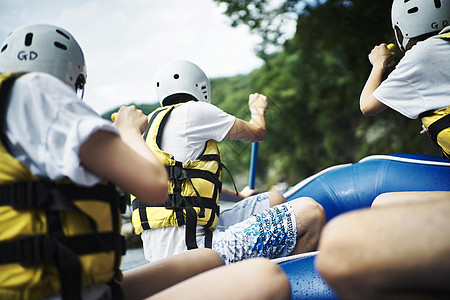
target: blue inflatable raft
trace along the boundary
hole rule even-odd
[[[342,213],[357,209],[370,207],[373,201],[378,195],[389,192],[416,191],[450,191],[450,161],[442,158],[432,156],[411,154],[395,154],[391,155],[377,155],[367,157],[356,163],[335,166],[327,169],[302,181],[288,191],[284,195],[288,201],[304,196],[311,197],[324,207],[328,220]],[[338,299],[319,275],[314,266],[315,252],[295,257],[277,260],[280,266],[290,279],[292,293],[292,299]]]

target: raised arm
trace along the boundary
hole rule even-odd
[[[380,102],[373,96],[373,92],[379,87],[382,81],[382,77],[385,70],[389,62],[393,55],[393,51],[389,51],[385,43],[375,47],[374,48],[369,55],[369,60],[372,65],[372,69],[367,81],[362,91],[360,98],[360,109],[362,113],[366,116],[372,116],[376,115],[381,112],[387,108],[387,106]]]
[[[268,105],[268,101],[267,97],[261,94],[255,93],[249,96],[249,108],[251,112],[251,120],[247,122],[238,118],[237,117],[234,124],[230,130],[225,137],[225,139],[240,140],[248,141],[253,142],[257,142],[261,141],[265,138],[266,128],[266,124],[264,116],[266,110]]]
[[[118,185],[126,191],[135,195],[142,201],[150,203],[161,203],[166,200],[168,192],[168,185],[167,172],[155,155],[146,145],[141,135],[148,125],[147,117],[133,106],[129,106],[120,108],[115,123],[121,134],[122,138],[110,132],[100,130],[94,133],[80,148],[79,155],[82,163],[90,170],[101,177],[110,181]]]

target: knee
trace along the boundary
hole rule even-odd
[[[320,204],[313,199],[309,197],[302,197],[291,201],[296,217],[303,227],[310,228],[314,230],[320,231],[326,223],[326,214],[324,209],[321,204]]]
[[[269,201],[270,205],[270,207],[281,204],[286,202],[286,200],[284,196],[278,192],[274,191],[270,191],[272,192],[268,192]]]
[[[267,296],[267,299],[289,299],[291,293],[289,279],[279,266],[275,263],[267,259],[263,258],[254,258],[246,261],[247,265],[247,270],[252,270],[251,272],[256,277],[254,278],[255,282],[259,282],[258,286],[265,290],[263,294]]]
[[[224,265],[224,262],[220,255],[215,251],[209,248],[196,248],[198,249],[194,249],[187,251],[187,253],[191,253],[191,259],[201,259],[203,265],[207,266],[210,268],[212,268]]]
[[[341,296],[344,295],[350,295],[355,289],[359,290],[354,283],[359,281],[358,279],[359,275],[357,270],[358,266],[357,258],[354,257],[352,250],[355,245],[345,237],[348,228],[346,223],[341,221],[339,217],[329,222],[322,231],[321,234],[318,248],[319,252],[315,262],[317,270],[323,278],[330,286],[334,290]]]

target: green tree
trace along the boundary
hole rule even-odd
[[[233,25],[246,24],[253,30],[264,36],[269,30],[279,30],[275,27],[266,27],[277,14],[289,13],[298,9],[297,30],[294,38],[283,43],[283,51],[264,57],[267,63],[261,68],[244,77],[216,79],[213,83],[213,100],[226,111],[249,119],[247,104],[248,94],[256,91],[268,95],[271,101],[268,113],[268,131],[265,141],[261,144],[258,162],[258,174],[260,181],[269,185],[281,180],[286,180],[293,184],[304,178],[332,165],[356,161],[370,154],[385,154],[399,152],[408,152],[438,155],[431,141],[419,135],[420,125],[419,121],[412,121],[392,111],[387,111],[374,118],[365,118],[359,110],[359,95],[370,71],[370,64],[366,57],[375,44],[392,41],[392,32],[390,21],[391,0],[361,0],[345,1],[339,0],[317,1],[284,1],[276,12],[268,11],[270,1],[215,1],[227,4],[226,14],[232,18]],[[222,143],[233,173],[246,174],[250,153],[250,143],[227,142]],[[277,39],[265,39],[266,46],[271,43],[278,43]]]

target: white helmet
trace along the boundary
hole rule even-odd
[[[6,39],[0,49],[0,73],[13,72],[30,72],[35,71],[48,73],[58,78],[76,90],[74,91],[83,90],[87,75],[84,57],[83,53],[79,45],[71,34],[62,28],[51,25],[41,24],[23,26],[13,31]]]
[[[162,106],[163,102],[167,97],[178,94],[188,94],[194,97],[196,100],[211,103],[210,90],[210,82],[206,75],[198,66],[193,63],[188,61],[181,60],[169,63],[160,68],[156,77],[156,89],[158,100]]]
[[[439,31],[450,24],[450,0],[394,0],[392,7],[392,26],[395,32],[397,42],[403,51],[410,39],[425,34]],[[403,36],[403,39],[401,43],[396,28],[400,30]]]

